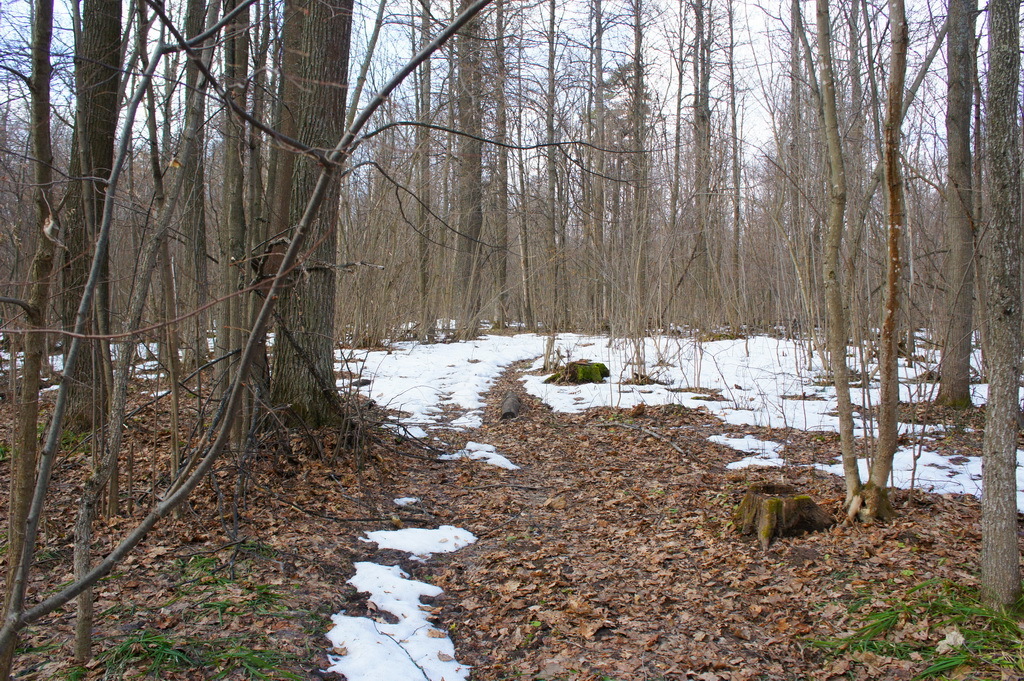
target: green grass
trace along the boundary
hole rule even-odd
[[[292,659],[291,657],[276,651],[250,648],[230,639],[223,639],[204,647],[201,657],[206,666],[215,670],[214,679],[221,679],[240,672],[245,678],[258,680],[273,679],[293,679],[297,681],[303,677],[280,669],[282,664]]]
[[[195,668],[197,661],[182,646],[180,642],[164,634],[148,630],[141,630],[128,636],[112,647],[104,651],[98,656],[109,668],[122,669],[134,664],[143,664],[148,674],[158,674],[163,670]]]
[[[116,672],[132,666],[144,668],[147,675],[158,677],[163,672],[204,669],[213,673],[212,679],[222,679],[232,675],[256,681],[275,679],[286,679],[299,681],[302,677],[280,668],[285,664],[295,661],[295,657],[276,651],[250,647],[242,644],[237,638],[209,639],[200,640],[188,638],[176,639],[165,634],[148,630],[143,630],[128,636],[98,656],[110,671]],[[75,667],[69,670],[69,679],[80,677]]]
[[[989,670],[999,669],[1017,673],[1024,672],[1024,631],[1017,616],[1010,612],[995,611],[984,606],[975,590],[944,580],[928,580],[900,595],[886,599],[884,608],[860,614],[860,627],[847,637],[814,642],[819,646],[832,650],[836,653],[868,652],[906,660],[917,654],[927,665],[915,679],[941,678],[952,671]],[[939,643],[954,629],[964,638],[964,644],[939,651]],[[856,616],[875,599],[869,597],[850,603],[849,611]]]
[[[89,670],[82,666],[74,666],[62,672],[60,678],[64,681],[81,681],[87,677]]]

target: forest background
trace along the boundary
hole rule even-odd
[[[1013,603],[1020,591],[1014,508],[1004,503],[1015,463],[1020,357],[1020,2],[918,4],[850,2],[761,6],[711,2],[471,3],[354,6],[351,0],[322,2],[132,3],[92,0],[61,6],[42,0],[1,7],[3,77],[10,94],[0,110],[0,202],[9,393],[20,406],[12,476],[6,621],[0,635],[7,666],[18,629],[74,597],[81,612],[77,656],[89,657],[90,587],[193,491],[222,453],[270,427],[356,427],[352,403],[337,392],[332,364],[336,345],[373,347],[400,339],[472,338],[485,319],[493,328],[596,331],[634,340],[635,381],[649,380],[642,339],[651,332],[804,334],[824,358],[844,356],[850,346],[879,359],[882,388],[878,461],[895,447],[895,357],[913,353],[919,327],[943,350],[939,403],[968,407],[972,345],[981,343],[990,393],[986,449],[993,452],[986,513],[1000,542],[986,546],[983,566],[994,602]],[[96,514],[117,515],[123,428],[133,357],[155,343],[169,377],[172,431],[195,433],[170,448],[163,498],[116,550],[94,565],[90,546]],[[94,438],[75,528],[75,584],[27,610],[24,590],[53,465],[68,432]],[[884,464],[864,483],[847,474],[849,517],[887,518]],[[49,421],[39,426],[40,375],[51,350],[61,352],[63,377]],[[841,414],[849,415],[847,363],[832,363]],[[851,428],[844,428],[844,459],[853,459]]]

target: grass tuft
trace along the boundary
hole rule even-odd
[[[815,642],[818,646],[833,650],[836,654],[866,652],[904,660],[919,659],[928,664],[914,679],[938,678],[955,670],[1024,672],[1024,631],[1013,611],[1007,612],[993,610],[983,605],[976,590],[944,580],[927,580],[902,595],[887,599],[883,608],[860,615],[861,626],[848,636]],[[851,614],[866,609],[865,601],[857,601],[850,607]]]
[[[123,669],[133,664],[144,664],[148,674],[158,674],[162,671],[176,669],[186,669],[195,667],[198,662],[173,639],[166,635],[148,630],[141,630],[128,636],[118,644],[100,654],[100,658],[109,668]]]

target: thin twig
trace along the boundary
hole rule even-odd
[[[685,457],[691,456],[685,452],[675,443],[670,439],[663,435],[645,427],[624,423],[615,422],[617,423],[597,423],[588,425],[596,427],[622,427],[637,430],[663,441],[668,444]]]
[[[507,483],[494,483],[492,484],[467,487],[463,489],[472,490],[480,490],[492,488],[505,487],[530,491],[539,491],[549,489],[552,487],[538,486],[530,486]]]

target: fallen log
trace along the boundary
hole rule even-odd
[[[501,420],[517,418],[522,410],[522,401],[515,393],[509,392],[504,398],[501,405]]]

